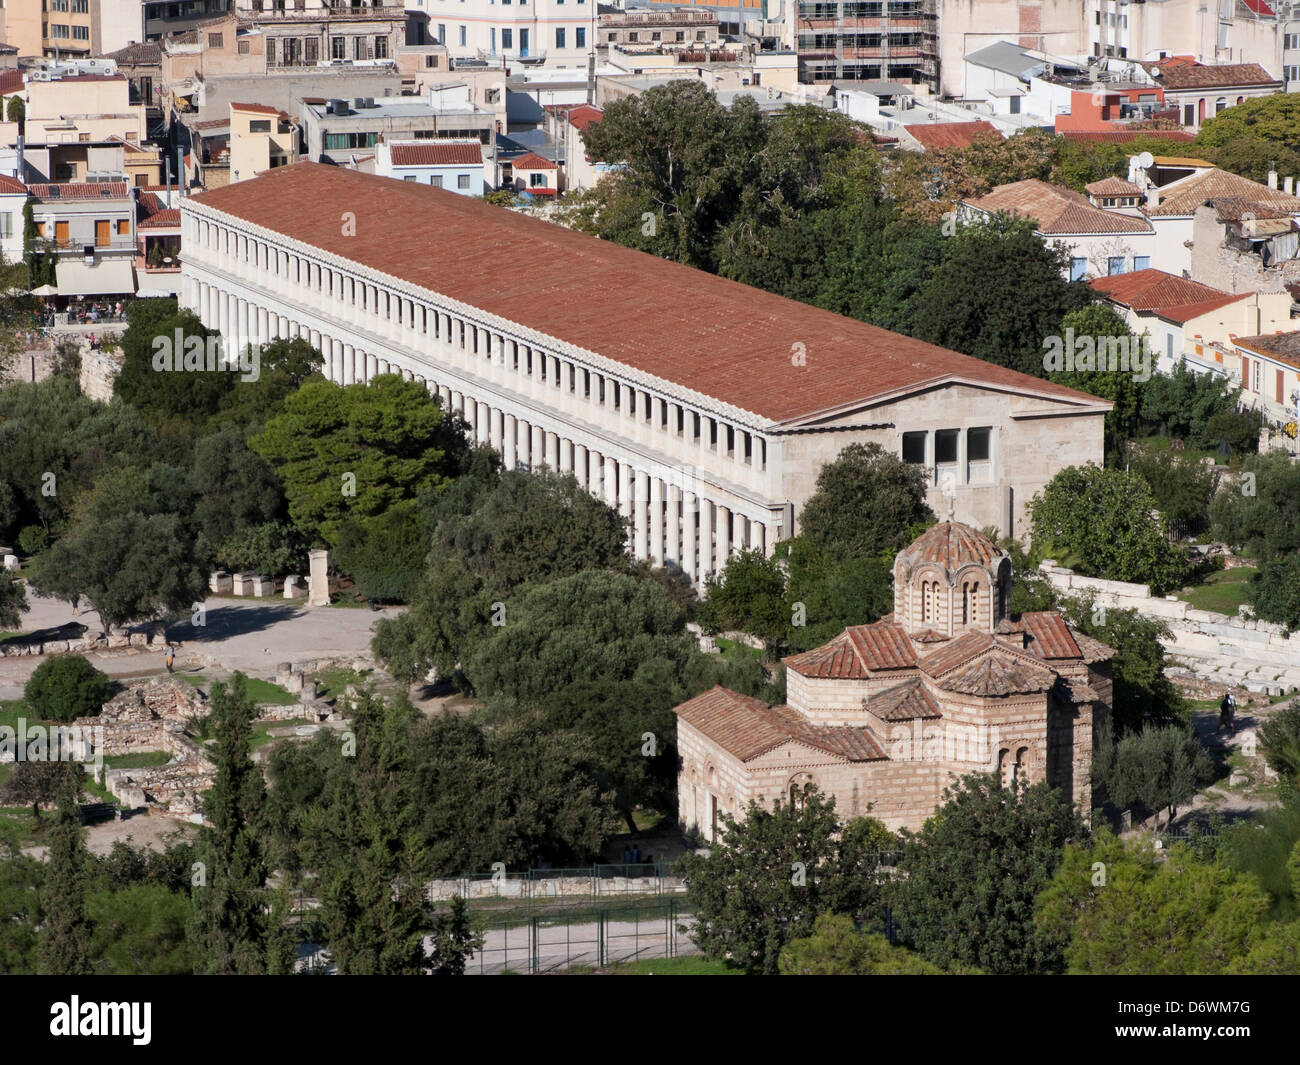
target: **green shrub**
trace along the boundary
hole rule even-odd
[[[97,669],[81,656],[59,656],[49,658],[39,666],[28,681],[24,690],[24,699],[32,714],[40,719],[69,723],[79,717],[98,715],[103,705],[113,695],[113,686],[107,675]]]

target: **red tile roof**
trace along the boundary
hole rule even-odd
[[[1170,90],[1268,85],[1280,83],[1257,63],[1225,64],[1209,65],[1186,61],[1186,57],[1171,57],[1171,59],[1141,64],[1163,89]]]
[[[528,152],[512,160],[512,166],[515,171],[526,170],[557,170],[559,165],[533,152]]]
[[[870,761],[887,760],[887,754],[867,729],[851,727],[821,727],[810,725],[796,712],[787,707],[770,707],[760,700],[717,686],[676,707],[674,711],[679,718],[697,729],[741,761],[749,761],[787,742],[798,742],[850,761]]]
[[[1300,368],[1300,331],[1292,331],[1251,337],[1238,337],[1233,340],[1235,344],[1248,350],[1262,354],[1291,366]]]
[[[989,649],[998,645],[989,633],[973,632],[966,633],[928,654],[922,661],[923,669],[929,676],[939,677],[970,662]]]
[[[1019,619],[1022,628],[1029,634],[1031,641],[1027,649],[1038,657],[1045,660],[1068,659],[1077,659],[1081,657],[1081,651],[1068,626],[1057,611],[1025,612]]]
[[[952,148],[968,148],[977,136],[990,134],[1000,138],[1001,134],[993,125],[986,121],[974,121],[908,125],[904,126],[905,130],[926,149],[933,150]]]
[[[0,194],[27,194],[28,190],[26,185],[22,182],[11,176],[0,174]]]
[[[464,166],[483,165],[482,145],[477,141],[447,141],[443,142],[403,143],[389,144],[393,166],[438,166],[453,165]]]
[[[1034,178],[999,186],[984,196],[966,200],[967,204],[990,213],[1003,212],[1033,219],[1039,231],[1046,234],[1131,234],[1152,232],[1151,224],[1141,217],[1110,211],[1094,206],[1081,194]]]
[[[955,379],[1067,402],[1093,412],[1107,405],[1095,397],[608,242],[449,191],[305,161],[193,197],[193,202],[350,260],[754,414],[762,419],[782,423]],[[531,282],[524,287],[501,283],[502,255]],[[356,236],[344,236],[336,222],[344,210],[357,213]],[[805,349],[808,365],[796,366],[789,353]],[[456,249],[456,255],[429,255],[436,245]]]
[[[604,113],[603,109],[590,104],[583,104],[572,106],[555,104],[545,105],[544,109],[558,116],[567,116],[569,123],[580,132],[585,132],[590,125],[601,121]]]
[[[125,183],[104,182],[94,183],[47,183],[30,185],[29,190],[32,196],[41,200],[82,200],[127,197],[131,187]],[[52,195],[51,190],[56,188],[58,192]]]
[[[172,228],[180,229],[181,224],[180,210],[176,208],[165,208],[151,214],[137,224],[137,229]]]
[[[1136,184],[1115,176],[1111,176],[1101,180],[1087,184],[1084,189],[1089,194],[1099,196],[1137,196],[1141,194],[1141,190]]]
[[[1093,289],[1111,301],[1128,307],[1137,312],[1150,312],[1174,322],[1184,322],[1199,315],[1248,297],[1249,293],[1231,294],[1194,281],[1153,268],[1098,278],[1088,283]]]
[[[233,109],[238,111],[259,113],[263,114],[278,115],[282,112],[279,109],[265,105],[249,103],[241,103],[231,102],[229,106]]]
[[[935,563],[953,573],[968,562],[987,567],[1006,554],[984,533],[967,524],[953,521],[945,521],[933,525],[901,552],[895,560],[912,569],[924,563]]]
[[[936,702],[919,680],[914,679],[868,698],[864,708],[883,721],[898,722],[918,719],[929,720],[942,718],[942,714]]]
[[[1056,684],[1056,673],[1010,655],[995,653],[986,656],[959,672],[945,677],[940,683],[942,690],[984,697],[1000,697],[1009,695],[1043,692],[1050,690]]]
[[[1144,130],[1058,130],[1059,135],[1074,140],[1096,143],[1127,143],[1142,138],[1157,138],[1177,142],[1190,142],[1195,139],[1194,135],[1184,130]]]
[[[1300,214],[1300,198],[1233,173],[1216,168],[1211,168],[1171,183],[1158,191],[1159,205],[1146,209],[1150,216],[1190,216],[1206,202],[1223,198],[1232,198],[1282,209],[1293,214]],[[1157,160],[1157,164],[1178,165],[1172,161]]]
[[[894,623],[881,621],[870,625],[850,627],[821,647],[782,659],[785,665],[801,675],[818,678],[862,679],[874,673],[915,668],[917,661],[915,653],[902,628]]]

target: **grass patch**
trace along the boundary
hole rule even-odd
[[[1251,580],[1258,571],[1252,567],[1239,567],[1234,569],[1217,571],[1207,576],[1201,584],[1178,594],[1179,598],[1195,608],[1233,616],[1237,614],[1239,607],[1249,602]]]
[[[257,678],[247,677],[245,684],[246,692],[255,704],[292,705],[298,702],[298,698],[277,684]],[[210,688],[214,682],[212,678],[202,675],[178,674],[179,679],[197,688]]]
[[[346,667],[335,667],[315,673],[318,697],[325,698],[333,698],[341,695],[348,685],[361,685],[373,671],[369,669],[359,671]]]
[[[1197,448],[1185,445],[1183,449],[1177,453],[1179,457],[1185,460],[1198,462],[1205,458],[1210,458],[1220,465],[1228,461],[1216,451],[1202,448]],[[1153,453],[1170,451],[1172,438],[1157,435],[1134,441],[1139,450]]]
[[[104,763],[108,769],[138,769],[156,767],[167,764],[173,756],[167,751],[143,751],[137,753],[105,758]]]
[[[761,649],[751,647],[736,640],[717,637],[716,643],[723,658],[729,660],[743,662],[749,660],[761,660],[763,653]]]
[[[24,700],[17,699],[0,701],[0,727],[7,727],[16,731],[18,718],[28,719],[29,715]]]
[[[275,737],[270,734],[270,730],[274,728],[292,727],[320,723],[306,719],[291,719],[293,720],[260,722],[254,725],[251,738],[251,748],[255,750],[265,745],[287,737]]]
[[[612,975],[743,975],[741,970],[731,967],[725,962],[712,960],[699,956],[686,956],[676,958],[646,959],[609,966],[602,973]]]

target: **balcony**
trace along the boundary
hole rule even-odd
[[[404,7],[397,5],[369,6],[340,6],[305,8],[286,7],[267,7],[249,12],[249,17],[256,23],[369,21],[388,21],[405,22],[406,14]]]

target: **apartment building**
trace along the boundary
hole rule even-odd
[[[797,6],[792,5],[788,22],[788,43],[799,55],[801,81],[816,83],[849,80],[892,80],[939,90],[939,0],[798,0]]]
[[[374,173],[384,177],[446,189],[467,196],[481,196],[485,193],[483,146],[478,140],[392,141],[381,139],[376,146]]]
[[[230,103],[229,108],[229,149],[230,181],[235,182],[249,179],[266,170],[298,162],[299,120],[276,108],[254,103]]]
[[[136,206],[131,185],[124,181],[37,183],[28,185],[39,235],[53,242],[57,251],[56,284],[60,296],[97,296],[133,294],[136,289],[133,267],[136,250],[135,218]]]

